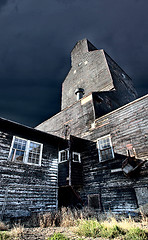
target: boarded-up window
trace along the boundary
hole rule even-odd
[[[101,209],[100,196],[100,194],[92,194],[88,195],[88,207],[91,208],[97,209]]]

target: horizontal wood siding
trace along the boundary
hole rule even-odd
[[[62,130],[65,122],[70,125],[70,134],[84,139],[89,141],[86,148],[86,151],[82,151],[80,142],[77,144],[81,153],[83,168],[83,189],[81,189],[81,196],[87,205],[87,198],[88,194],[101,194],[102,202],[102,206],[110,195],[106,194],[111,189],[115,189],[115,197],[116,195],[117,189],[121,188],[125,193],[125,201],[122,201],[122,206],[120,210],[126,211],[130,208],[136,208],[136,203],[137,201],[139,206],[146,203],[148,198],[147,181],[148,183],[148,171],[147,162],[142,168],[139,175],[134,179],[127,178],[121,171],[111,172],[122,167],[122,163],[127,156],[127,145],[131,144],[135,150],[136,158],[143,160],[148,160],[148,142],[147,137],[148,133],[147,129],[148,123],[148,95],[145,96],[130,103],[94,120],[94,109],[92,100],[84,103],[86,104],[81,105],[81,100],[72,106],[64,110],[39,126],[39,129],[50,132],[54,129],[57,129],[56,135],[62,136]],[[109,134],[110,134],[115,154],[115,159],[99,163],[98,156],[98,152],[96,144],[97,139]],[[106,209],[111,207],[114,211],[118,206],[117,201],[113,201],[111,197],[109,202],[103,207]],[[129,191],[126,190],[127,188],[136,193],[129,196]],[[119,192],[118,195],[122,196]]]
[[[39,125],[37,129],[50,133],[54,134],[61,137],[64,137],[64,125],[67,124],[69,125],[69,134],[86,139],[90,140],[95,141],[99,138],[110,133],[112,140],[115,153],[126,155],[127,153],[127,149],[126,145],[131,144],[135,150],[137,158],[144,159],[148,159],[148,142],[147,138],[148,130],[147,132],[148,120],[148,115],[147,117],[148,109],[148,95],[136,100],[105,115],[94,120],[96,114],[94,113],[94,109],[92,100],[87,102],[83,105],[81,105],[81,101],[79,101],[71,107],[64,110],[45,122]]]
[[[134,148],[136,153],[136,157],[145,160],[143,159],[148,159],[148,137],[147,139],[148,132],[147,128],[148,124],[148,95],[132,103],[128,104],[123,107],[122,107],[95,120],[95,127],[94,129],[90,129],[89,133],[87,132],[88,136],[84,132],[84,137],[90,140],[96,141],[99,138],[108,134],[112,135],[111,136],[112,141],[115,153],[126,155],[127,155],[127,146],[128,144],[132,144],[133,148]]]
[[[0,132],[0,216],[8,217],[12,217],[29,216],[33,212],[49,211],[57,208],[57,192],[58,188],[57,177],[58,168],[57,163],[57,156],[58,154],[57,147],[55,147],[46,142],[42,142],[43,144],[43,152],[42,157],[41,166],[37,166],[21,163],[8,161],[8,157],[13,136],[8,133]],[[38,139],[35,140],[38,141]]]
[[[76,102],[76,96],[74,93],[77,88],[80,87],[84,89],[86,95],[94,91],[106,91],[110,90],[114,88],[113,81],[110,73],[108,67],[104,52],[103,50],[99,50],[95,51],[87,52],[82,55],[77,56],[77,64],[74,64],[68,74],[62,85],[62,106],[61,108],[63,109],[69,106],[75,102]],[[87,61],[87,64],[84,63]],[[80,65],[78,64],[81,63]]]
[[[147,203],[147,199],[148,193],[147,189],[148,175],[148,162],[143,166],[139,174],[138,174],[132,178],[127,178],[123,173],[121,169],[122,167],[122,163],[126,157],[125,155],[117,154],[115,152],[115,158],[103,162],[99,162],[98,150],[95,142],[90,141],[86,143],[86,150],[81,153],[82,158],[83,170],[83,188],[80,193],[83,200],[86,206],[88,203],[88,195],[99,194],[101,197],[101,202],[103,210],[107,211],[110,210],[114,212],[126,212],[131,211],[144,204]]]
[[[68,130],[69,128],[68,134],[71,135],[79,136],[80,137],[82,133],[83,133],[90,130],[91,124],[95,119],[94,114],[94,109],[92,99],[89,100],[89,101],[84,104],[81,104],[81,100],[80,100],[75,104],[71,107],[64,110],[54,116],[36,127],[36,129],[53,134],[60,137],[65,138],[64,132],[65,128],[65,125],[68,125]]]

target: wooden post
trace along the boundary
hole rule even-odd
[[[72,158],[71,145],[71,141],[70,137],[68,141],[69,153],[69,186],[73,185],[72,184],[71,174],[72,172],[71,166],[72,168],[71,164],[72,166]]]
[[[65,124],[64,127],[63,133],[64,131],[65,138],[66,140],[69,136],[68,145],[69,153],[68,157],[69,163],[69,186],[73,185],[72,184],[71,175],[72,169],[71,171],[72,159],[71,142],[70,133],[71,131],[70,126],[67,124]]]

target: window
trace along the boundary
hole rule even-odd
[[[98,151],[99,155],[99,160],[100,162],[103,161],[111,159],[115,158],[114,157],[114,153],[113,149],[110,135],[109,135],[102,137],[97,140]]]
[[[28,140],[24,139],[14,136],[13,138],[11,147],[9,155],[9,159],[12,161],[16,161],[23,162],[29,164],[37,165],[41,165],[42,150],[43,146],[42,144]]]
[[[72,158],[73,162],[81,162],[80,153],[74,152],[72,152]]]
[[[59,162],[64,162],[69,160],[69,149],[67,149],[59,151]],[[80,153],[74,152],[72,152],[72,161],[75,162],[81,162],[81,160]]]
[[[67,149],[59,151],[59,162],[64,162],[68,160],[69,160],[69,151],[70,150]]]

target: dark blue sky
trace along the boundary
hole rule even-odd
[[[147,69],[148,63],[148,16],[147,12],[148,8],[148,0],[47,0],[0,0],[0,80],[1,84],[0,91],[0,116],[12,120],[34,127],[61,110],[60,109],[61,85],[70,68],[70,52],[77,41],[84,38],[88,38],[98,49],[104,49],[127,73],[132,78],[139,96],[146,94],[148,89],[148,73]]]

